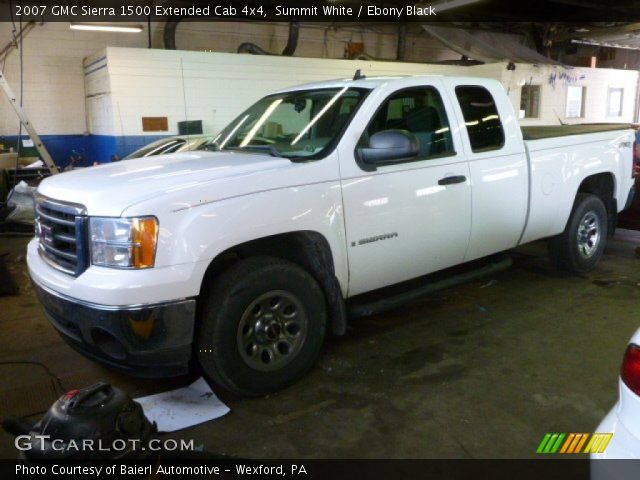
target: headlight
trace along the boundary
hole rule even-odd
[[[117,268],[142,269],[154,266],[158,232],[158,220],[154,217],[126,218],[111,218],[91,217],[90,222],[91,260],[93,265]]]

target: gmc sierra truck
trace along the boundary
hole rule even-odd
[[[495,254],[538,239],[548,239],[552,262],[566,271],[584,273],[596,267],[619,213],[633,198],[633,131],[624,125],[576,125],[521,128],[504,89],[497,81],[478,78],[432,76],[356,79],[338,80],[285,89],[256,102],[200,150],[121,162],[60,174],[44,180],[38,188],[36,237],[28,244],[28,264],[35,291],[50,321],[70,345],[90,357],[136,375],[158,376],[183,374],[196,361],[209,379],[239,395],[262,395],[283,388],[303,376],[317,360],[326,332],[345,333],[349,304],[365,295],[379,297],[386,287]]]

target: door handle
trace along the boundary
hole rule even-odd
[[[444,186],[445,185],[450,185],[455,184],[462,183],[466,181],[466,176],[462,175],[457,175],[459,176],[451,176],[445,177],[441,179],[438,181],[438,185]]]

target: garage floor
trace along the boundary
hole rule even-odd
[[[584,277],[564,276],[554,272],[547,261],[544,242],[513,251],[514,267],[494,276],[442,292],[391,313],[355,321],[345,338],[330,339],[317,367],[302,381],[286,391],[261,399],[240,399],[221,396],[233,410],[224,418],[180,432],[176,437],[192,438],[208,451],[253,458],[285,457],[374,458],[518,458],[535,456],[535,450],[545,432],[591,432],[616,400],[618,367],[627,341],[640,323],[640,261],[633,252],[640,243],[640,233],[619,230],[599,268]],[[65,390],[107,380],[137,396],[186,385],[192,378],[160,382],[127,378],[99,367],[67,347],[46,321],[29,287],[23,253],[27,238],[0,237],[0,246],[12,252],[10,265],[23,288],[20,297],[0,297],[0,415],[42,412],[56,397],[54,380],[40,364],[5,364],[10,361],[39,361],[60,377]],[[0,432],[0,458],[14,457],[11,437]]]

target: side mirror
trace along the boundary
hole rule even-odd
[[[361,161],[373,165],[381,165],[410,160],[416,157],[419,153],[419,142],[415,135],[407,130],[383,130],[371,136],[368,147],[358,149],[358,153]]]

